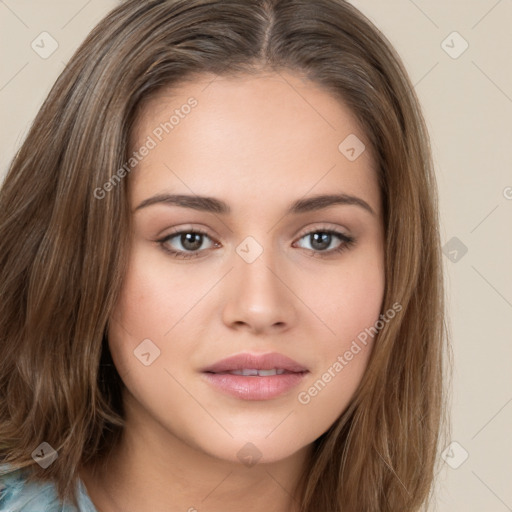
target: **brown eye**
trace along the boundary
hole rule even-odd
[[[304,247],[308,250],[324,255],[320,253],[325,253],[326,256],[331,254],[340,252],[348,248],[355,243],[355,238],[333,230],[317,230],[308,233],[302,236],[300,240],[305,239],[309,241],[310,247]],[[329,248],[337,238],[339,244],[333,248]]]
[[[204,235],[197,233],[185,233],[180,235],[179,236],[179,240],[181,244],[185,249],[189,251],[194,251],[199,250],[202,244]]]
[[[205,239],[211,239],[207,233],[197,230],[185,230],[173,233],[157,241],[165,251],[176,257],[183,258],[189,258],[199,256],[202,251],[210,248],[216,245],[216,243],[211,243],[210,247],[203,247]]]

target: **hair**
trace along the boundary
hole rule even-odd
[[[379,332],[366,372],[350,404],[333,425],[314,442],[313,453],[300,482],[300,512],[336,511],[401,512],[418,510],[430,501],[437,468],[437,454],[446,421],[444,357],[447,341],[436,185],[428,133],[415,90],[398,54],[382,33],[362,14],[345,0],[128,0],[111,11],[88,35],[55,83],[12,162],[0,192],[0,461],[32,470],[29,479],[54,482],[60,499],[77,503],[75,488],[81,463],[98,463],[118,441],[123,429],[122,382],[111,359],[105,333],[125,275],[130,236],[130,214],[127,191],[128,179],[121,180],[100,200],[94,195],[127,161],[133,131],[144,104],[157,95],[205,73],[226,77],[287,70],[305,77],[347,105],[360,122],[375,157],[382,200],[385,237],[385,287],[382,312],[398,301],[403,310]],[[30,454],[43,440],[57,450],[59,456],[46,470],[35,464]]]

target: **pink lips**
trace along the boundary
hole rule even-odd
[[[215,388],[220,391],[244,400],[266,400],[277,397],[289,391],[298,384],[308,372],[308,369],[291,359],[281,354],[275,353],[260,355],[255,355],[247,353],[243,353],[222,360],[202,370],[204,379]],[[237,375],[227,372],[241,372],[245,370],[252,375]],[[262,371],[263,375],[258,374],[254,375],[254,370]]]

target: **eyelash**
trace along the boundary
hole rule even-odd
[[[343,243],[337,248],[326,251],[316,251],[312,249],[306,249],[306,251],[311,251],[311,256],[324,258],[341,253],[354,245],[356,241],[354,237],[346,235],[335,230],[329,229],[316,229],[302,235],[299,240],[315,233],[322,233],[336,236]],[[180,251],[172,250],[165,246],[168,241],[182,234],[199,234],[211,238],[205,231],[197,228],[185,230],[177,231],[157,240],[156,241],[165,252],[176,258],[183,259],[189,259],[199,257],[201,251],[192,252],[190,251]]]

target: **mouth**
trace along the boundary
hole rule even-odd
[[[243,400],[268,400],[285,394],[298,385],[309,371],[306,367],[281,354],[274,353],[259,355],[243,353],[222,360],[202,370],[203,378],[216,390]]]
[[[300,373],[298,372],[290,372],[281,368],[277,369],[270,369],[266,370],[262,369],[245,369],[240,370],[234,370],[223,372],[209,372],[207,373],[221,374],[219,375],[225,374],[245,376],[254,377],[264,377],[268,376],[281,375],[285,373]]]

